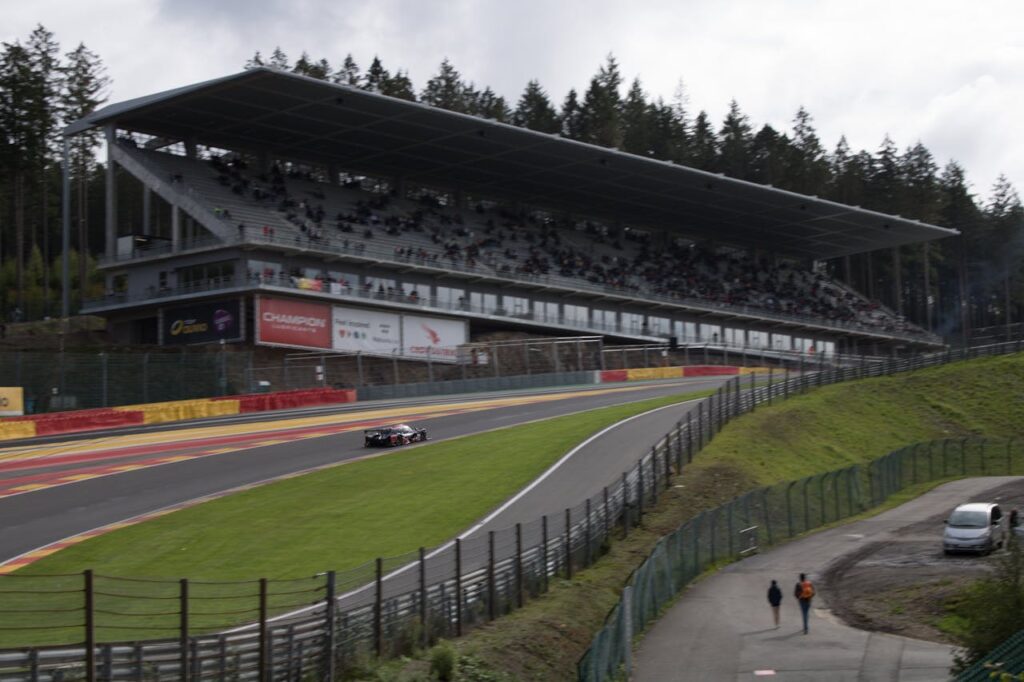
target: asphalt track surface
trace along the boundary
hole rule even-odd
[[[435,441],[607,406],[717,387],[730,377],[712,377],[623,387],[505,394],[511,397],[495,406],[472,408],[476,396],[427,401],[404,401],[351,406],[341,409],[302,410],[255,419],[236,418],[139,431],[97,434],[56,441],[17,444],[0,451],[0,563],[40,547],[114,523],[207,496],[305,470],[365,457],[361,430],[379,422],[408,421],[427,428]],[[526,492],[489,517],[474,533],[485,533],[488,528],[502,528],[562,510],[601,490],[655,443],[692,407],[692,403],[654,412],[628,421],[586,445]],[[291,421],[300,415],[310,423],[299,429]]]
[[[858,629],[843,624],[828,610],[828,594],[820,579],[832,562],[873,542],[901,543],[902,535],[896,531],[928,519],[934,520],[936,548],[941,541],[941,520],[957,503],[994,499],[1004,485],[1024,482],[1022,477],[985,477],[953,481],[880,515],[820,532],[730,565],[690,587],[677,602],[646,634],[635,655],[634,682],[744,681],[763,678],[789,682],[809,682],[817,680],[919,682],[947,679],[952,660],[951,646]],[[809,634],[803,636],[799,608],[791,592],[801,571],[816,583],[817,594],[812,603]],[[781,627],[775,630],[765,594],[771,580],[776,578],[783,592]]]

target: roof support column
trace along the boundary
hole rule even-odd
[[[181,213],[180,208],[175,204],[171,204],[171,234],[172,252],[179,252],[181,249]]]
[[[151,203],[152,193],[148,187],[143,184],[142,189],[143,215],[142,218],[142,233],[148,235],[150,231],[152,223],[151,218]]]
[[[105,134],[107,146],[107,161],[105,173],[105,255],[108,262],[113,261],[116,251],[117,227],[117,194],[115,164],[113,157],[113,145],[117,144],[116,135],[116,124],[108,124],[105,128]]]

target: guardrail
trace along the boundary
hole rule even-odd
[[[75,576],[0,575],[0,638],[18,648],[0,651],[0,680],[137,680],[173,677],[179,679],[298,680],[312,675],[333,681],[344,670],[376,656],[395,656],[465,632],[515,609],[546,590],[552,577],[571,577],[600,558],[604,544],[614,536],[627,535],[670,482],[728,421],[746,412],[821,385],[944,364],[949,361],[1019,351],[1019,342],[981,348],[821,371],[754,386],[755,376],[734,379],[704,400],[629,469],[591,497],[562,512],[496,531],[474,533],[437,547],[307,579],[210,584],[191,581],[151,581],[97,576],[89,572]],[[718,532],[706,552],[716,559],[726,556],[728,542]],[[705,514],[703,523],[727,527],[728,521]],[[617,667],[619,659],[613,653],[601,670]]]

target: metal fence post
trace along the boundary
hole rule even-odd
[[[523,576],[522,545],[522,528],[521,523],[517,523],[515,527],[516,555],[515,573],[516,579],[516,600],[517,608],[522,608],[524,604],[524,585]]]
[[[382,611],[383,605],[383,559],[378,557],[375,562],[375,587],[373,613],[373,626],[374,648],[375,653],[379,660],[383,654],[383,615]]]
[[[83,575],[84,580],[85,640],[85,673],[87,682],[95,682],[96,678],[95,643],[95,614],[94,575],[92,570],[84,570]]]
[[[642,518],[644,510],[644,480],[642,462],[642,460],[637,462],[637,471],[638,475],[637,486],[637,497],[638,519],[638,524],[642,523]]]
[[[629,531],[629,506],[628,493],[629,489],[627,477],[627,473],[623,471],[622,475],[621,484],[623,499],[622,512],[623,538],[628,537]]]
[[[767,400],[768,405],[771,406],[772,404],[773,388],[773,368],[769,366],[768,373]]]
[[[488,601],[488,621],[494,621],[496,612],[495,604],[496,598],[495,571],[495,542],[494,544],[495,531],[492,530],[488,532],[488,563],[487,567]]]
[[[325,654],[326,658],[325,675],[326,682],[333,682],[336,673],[334,652],[336,644],[335,609],[336,589],[336,572],[332,570],[326,573],[325,602]]]
[[[429,643],[428,606],[427,601],[428,597],[426,575],[426,549],[420,546],[419,551],[418,577],[419,581],[419,615],[421,631],[421,644],[425,649]]]
[[[658,501],[658,476],[657,455],[657,451],[655,447],[652,447],[651,456],[651,507],[656,506]],[[642,458],[640,463],[642,469]]]
[[[789,385],[790,377],[790,371],[788,367],[785,370],[784,380],[783,387],[783,396],[784,400],[788,400],[789,396],[789,391],[790,383]]]
[[[609,503],[608,487],[604,486],[602,493],[603,495],[602,528],[603,540],[607,540],[610,535]]]
[[[826,474],[822,474],[819,480],[819,501],[821,508],[821,525],[825,525],[827,521],[827,508],[825,500],[825,493],[826,481],[829,475],[827,472]]]
[[[592,543],[592,522],[591,517],[592,507],[591,500],[589,497],[585,503],[585,507],[586,521],[585,525],[586,539],[586,549],[585,556],[586,566],[590,566],[593,562]]]
[[[687,412],[687,427],[686,431],[687,439],[687,464],[693,461],[693,443],[692,412]]]
[[[267,578],[260,578],[259,583],[259,648],[258,663],[259,667],[258,678],[261,682],[265,682],[269,679],[268,670],[268,653],[267,641],[268,629],[267,625],[268,615],[268,606],[267,602],[268,593]]]
[[[632,669],[632,648],[633,630],[632,597],[633,587],[630,585],[626,585],[623,592],[622,601],[622,611],[624,631],[623,635],[624,667],[627,679],[631,675]]]
[[[179,580],[179,645],[180,649],[179,653],[180,669],[181,674],[180,679],[184,681],[189,679],[189,592],[188,581],[185,577]]]
[[[571,549],[571,510],[566,507],[565,514],[565,551],[566,573],[566,577],[571,580],[573,573]]]
[[[548,546],[549,542],[548,523],[548,516],[546,514],[542,516],[542,548],[541,546],[542,562],[543,592],[547,593],[549,587],[548,570]]]
[[[786,498],[786,507],[788,531],[788,537],[792,538],[795,534],[794,531],[791,492],[792,488],[796,485],[797,481],[792,481],[787,485],[785,494]]]
[[[456,622],[456,636],[461,637],[463,633],[462,622],[462,580],[461,569],[461,538],[455,538],[455,594]]]

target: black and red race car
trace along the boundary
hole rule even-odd
[[[393,447],[427,440],[427,430],[420,428],[415,428],[407,424],[396,424],[364,430],[364,447]]]

